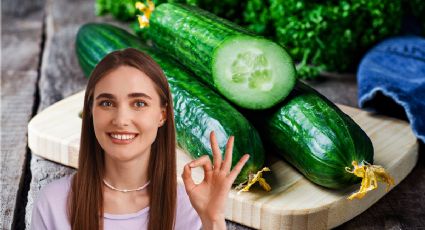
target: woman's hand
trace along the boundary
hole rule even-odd
[[[244,165],[249,158],[249,154],[245,154],[234,167],[232,171],[230,171],[232,160],[232,154],[234,139],[233,135],[229,138],[226,147],[224,161],[222,159],[222,155],[217,142],[214,132],[211,132],[210,136],[210,140],[213,153],[213,166],[207,154],[185,165],[182,176],[186,190],[192,205],[197,212],[201,219],[204,229],[225,229],[225,207],[228,194],[234,181]],[[202,166],[204,170],[204,179],[200,184],[195,184],[191,176],[191,168]]]

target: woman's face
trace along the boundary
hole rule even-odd
[[[154,82],[142,72],[133,67],[125,66],[121,66],[104,76],[95,86],[93,100],[93,119],[95,135],[100,145],[105,151],[106,156],[119,161],[128,161],[143,156],[147,157],[150,153],[151,145],[154,141],[156,137],[158,128],[162,125],[165,118],[165,108],[160,107],[160,98],[154,86]]]

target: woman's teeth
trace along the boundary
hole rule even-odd
[[[110,135],[111,137],[116,139],[125,140],[130,140],[136,137],[136,134],[125,135],[111,134]]]

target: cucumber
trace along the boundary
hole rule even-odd
[[[273,42],[262,37],[258,36],[239,26],[196,7],[175,3],[162,3],[153,11],[149,20],[148,35],[159,49],[173,57],[192,71],[206,84],[217,91],[233,103],[243,108],[252,109],[264,109],[272,107],[284,99],[292,89],[295,83],[295,68],[292,60],[284,48]]]
[[[178,145],[196,159],[207,153],[212,160],[212,152],[209,139],[209,133],[214,130],[220,147],[223,151],[230,135],[235,135],[232,168],[244,154],[248,152],[251,156],[234,183],[241,183],[247,181],[251,173],[256,173],[264,164],[264,149],[258,133],[243,115],[234,108],[223,98],[195,79],[177,63],[157,51],[142,44],[137,38],[124,30],[114,26],[106,24],[89,23],[84,25],[79,29],[76,41],[76,53],[80,64],[87,77],[100,60],[110,52],[130,47],[136,48],[150,55],[163,69],[172,92],[174,108],[175,122]]]
[[[373,163],[373,156],[374,152],[372,142],[364,131],[346,114],[324,96],[302,82],[298,81],[293,91],[282,104],[261,114],[262,119],[254,121],[261,135],[266,143],[271,146],[276,153],[285,159],[311,181],[324,187],[336,189],[345,188],[359,182],[360,178],[351,173],[347,172],[346,167],[352,168],[352,161]]]

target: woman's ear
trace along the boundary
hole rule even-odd
[[[162,107],[164,108],[161,108],[161,116],[159,124],[159,127],[161,127],[165,122],[167,118],[166,115],[167,114],[166,111],[166,107]]]

